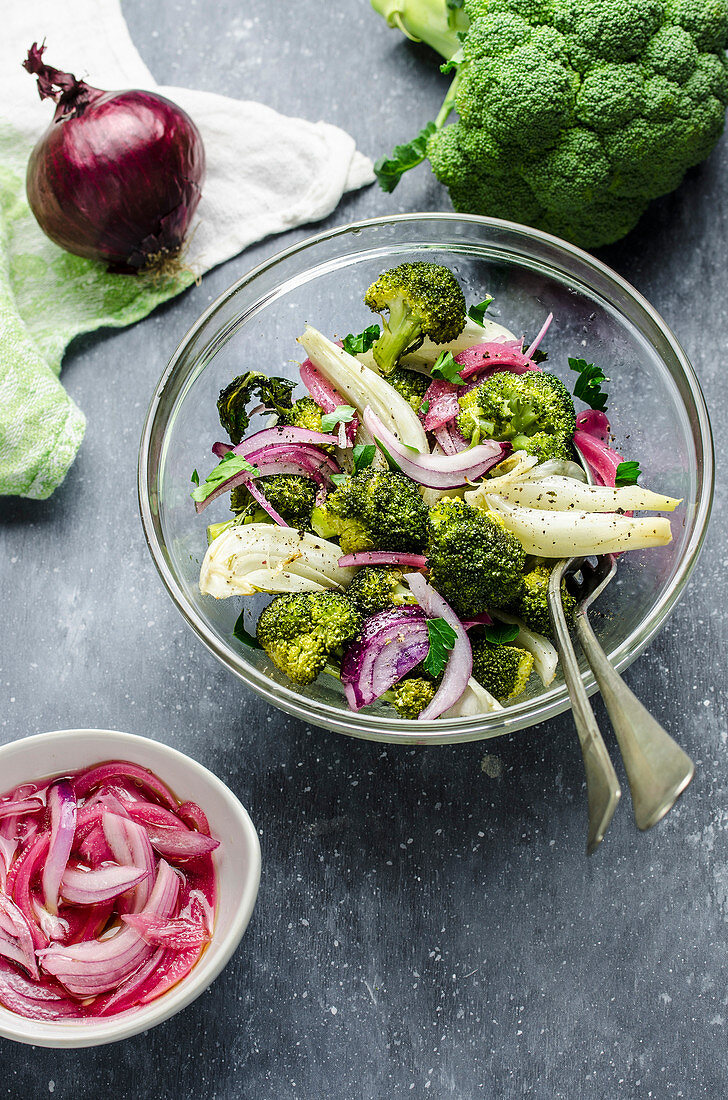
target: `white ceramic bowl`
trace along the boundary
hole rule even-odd
[[[217,910],[212,939],[198,963],[180,983],[148,1005],[108,1019],[49,1022],[29,1020],[0,1006],[0,1035],[14,1041],[46,1047],[73,1048],[99,1045],[122,1040],[156,1025],[183,1009],[205,990],[228,962],[246,930],[257,896],[260,874],[260,846],[255,828],[244,807],[224,783],[195,760],[159,742],[139,736],[107,730],[84,729],[57,731],[29,737],[0,747],[0,794],[25,781],[36,781],[115,759],[126,760],[153,770],[180,799],[196,801],[208,817],[212,835],[221,842],[214,854],[217,886]]]

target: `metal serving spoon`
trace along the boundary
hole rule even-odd
[[[615,576],[617,565],[614,555],[603,555],[596,558],[595,566],[589,559],[571,560],[566,580],[568,591],[579,601],[575,615],[576,634],[596,679],[616,736],[629,782],[636,824],[642,831],[651,828],[666,814],[693,778],[694,766],[690,758],[651,715],[627,686],[611,664],[599,643],[588,620],[588,608]]]
[[[561,582],[565,572],[581,559],[570,558],[557,561],[551,573],[548,592],[549,611],[563,675],[571,699],[573,715],[581,747],[587,784],[588,816],[587,855],[591,855],[601,842],[610,823],[621,796],[621,788],[586,693],[567,626],[561,599]]]

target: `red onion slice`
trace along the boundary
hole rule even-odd
[[[255,472],[244,471],[234,474],[215,489],[205,500],[195,502],[195,507],[198,514],[202,512],[216,499],[242,484],[250,485],[252,479],[273,474],[293,474],[306,477],[314,481],[321,487],[329,487],[332,483],[332,474],[340,472],[339,468],[333,460],[312,445],[302,444],[272,444],[260,450],[253,451],[244,456],[255,468]]]
[[[497,342],[488,342],[465,349],[454,356],[454,360],[460,366],[459,375],[465,380],[474,375],[489,374],[506,371],[518,374],[533,370],[540,371],[540,367],[520,350]]]
[[[418,721],[425,721],[437,718],[454,705],[466,690],[472,671],[472,651],[466,630],[450,606],[434,588],[418,572],[405,576],[410,589],[428,617],[439,617],[444,619],[457,634],[439,689],[429,704],[418,716]]]
[[[329,433],[323,433],[302,427],[281,425],[264,429],[246,438],[239,444],[232,448],[235,454],[246,457],[252,452],[258,451],[274,445],[301,445],[308,446],[337,445],[337,436]],[[334,468],[337,468],[333,460],[329,460]],[[341,400],[339,404],[345,403]]]
[[[200,948],[210,940],[210,933],[204,924],[182,917],[169,919],[143,914],[130,914],[123,917],[124,922],[138,931],[149,944],[177,950],[187,950],[191,948]]]
[[[532,359],[533,354],[537,350],[546,334],[553,320],[553,313],[550,312],[535,339],[525,352],[523,353],[527,359]]]
[[[57,915],[59,887],[71,852],[76,826],[76,800],[73,789],[67,780],[61,780],[50,788],[47,802],[50,813],[51,827],[49,852],[42,874],[42,890],[46,909],[53,915]]]
[[[350,708],[356,710],[372,703],[426,658],[429,648],[429,640],[425,615],[419,607],[404,606],[397,608],[389,608],[367,619],[360,633],[347,649],[341,662],[341,678]]]
[[[339,567],[352,567],[369,565],[374,566],[382,565],[403,566],[415,568],[426,568],[426,556],[412,553],[401,553],[393,551],[360,551],[341,557],[338,562]]]
[[[317,369],[312,363],[310,359],[306,359],[300,366],[300,376],[303,384],[309,392],[311,396],[326,413],[331,413],[337,408],[348,403],[335,388]],[[350,445],[354,443],[358,427],[358,420],[355,416],[354,419],[345,425],[346,437]],[[338,445],[342,446],[340,440]]]
[[[615,487],[617,469],[623,460],[622,456],[607,444],[601,433],[597,434],[598,429],[593,432],[577,429],[574,434],[573,441],[575,447],[589,467],[597,485]],[[607,434],[609,429],[607,421]]]
[[[150,871],[142,867],[121,866],[113,864],[86,871],[75,868],[67,867],[61,885],[61,894],[67,902],[80,905],[93,905],[113,899],[138,885],[150,875]]]
[[[170,791],[150,770],[126,761],[113,761],[89,770],[74,780],[74,786],[77,798],[85,797],[97,787],[104,783],[125,782],[130,781],[134,786],[154,795],[162,804],[173,810],[176,808],[177,803]]]
[[[33,937],[31,928],[25,916],[16,904],[4,894],[0,894],[0,930],[6,944],[10,942],[17,952],[15,960],[25,967],[34,978],[38,978],[38,970],[36,962]],[[0,948],[0,952],[10,958],[11,956]]]
[[[433,433],[436,440],[443,452],[447,455],[452,455],[459,454],[468,449],[469,443],[456,427],[453,422],[448,422],[435,429]]]
[[[249,493],[274,521],[277,524],[282,527],[288,527],[290,526],[270,503],[262,492],[256,485],[254,479],[250,479],[247,487]]]
[[[589,409],[578,414],[576,421],[576,429],[587,433],[608,447],[611,437],[611,430],[610,423],[605,413],[601,410]]]
[[[206,815],[199,805],[191,801],[186,801],[179,806],[177,810],[177,816],[189,827],[207,836],[211,836],[209,823]]]
[[[43,800],[36,796],[30,798],[19,800],[4,801],[0,803],[0,819],[10,816],[19,816],[36,812],[44,808],[44,804]]]
[[[133,913],[142,910],[147,903],[152,892],[156,863],[149,837],[145,828],[136,822],[111,813],[105,813],[103,819],[103,831],[110,848],[117,863],[122,866],[144,868],[149,874],[135,888],[124,907]]]
[[[384,425],[368,406],[364,413],[364,423],[374,438],[383,444],[396,461],[403,473],[418,483],[432,488],[443,489],[460,487],[480,477],[503,458],[510,449],[510,445],[494,441],[488,441],[457,455],[422,454],[414,452],[401,443]]]
[[[51,1021],[70,1018],[76,1018],[80,1015],[78,1002],[70,999],[57,983],[48,981],[41,984],[27,978],[10,965],[0,960],[0,1003],[9,1010],[27,1018],[42,1021]]]
[[[91,1010],[93,1015],[97,1017],[104,1017],[112,1014],[117,1014],[139,1005],[139,991],[160,966],[165,953],[164,948],[159,948],[149,956],[146,962],[121,984],[116,991],[106,996],[100,997],[93,1003]]]

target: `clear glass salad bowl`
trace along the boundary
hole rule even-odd
[[[206,524],[230,517],[225,497],[199,517],[190,498],[190,476],[195,467],[203,477],[216,461],[209,448],[222,434],[215,405],[219,392],[235,375],[252,368],[297,379],[297,361],[304,357],[296,339],[307,321],[332,337],[360,331],[374,320],[361,301],[366,288],[383,269],[414,259],[444,263],[455,271],[471,304],[494,295],[489,315],[519,335],[533,338],[550,310],[555,318],[544,344],[550,369],[573,387],[566,358],[577,355],[602,366],[609,380],[609,414],[618,449],[641,464],[645,486],[683,499],[672,519],[673,541],[666,547],[629,553],[621,559],[617,576],[599,602],[593,621],[602,644],[617,669],[625,669],[647,646],[678,601],[697,558],[706,531],[713,489],[713,455],[709,418],[696,376],[677,340],[648,302],[607,266],[571,245],[533,229],[485,218],[443,214],[413,214],[352,224],[315,236],[255,268],[220,297],[188,332],[163,374],[148,413],[141,441],[139,468],[140,508],[148,546],[167,590],[198,637],[241,680],[279,708],[303,720],[341,733],[395,743],[446,743],[492,737],[538,723],[567,709],[570,701],[560,676],[546,690],[534,676],[526,693],[502,711],[468,718],[421,722],[398,719],[393,710],[379,703],[356,714],[348,709],[339,682],[324,674],[309,688],[297,688],[272,666],[263,652],[246,647],[232,636],[243,598],[217,600],[198,591],[199,568],[206,549]],[[588,692],[596,689],[585,663],[582,672]]]

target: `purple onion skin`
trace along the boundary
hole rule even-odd
[[[186,112],[166,98],[151,92],[136,90],[110,92],[97,89],[42,63],[43,47],[33,46],[23,67],[38,76],[40,98],[53,98],[57,104],[53,121],[30,154],[25,187],[30,207],[43,232],[64,250],[89,259],[106,262],[112,272],[132,274],[147,266],[154,257],[178,255],[200,198],[205,171],[205,153],[200,133]]]

